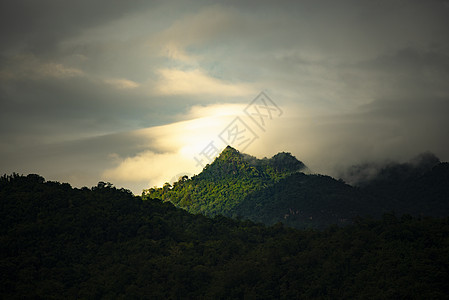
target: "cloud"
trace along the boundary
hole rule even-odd
[[[198,61],[198,57],[194,57],[193,55],[187,53],[182,47],[178,45],[174,42],[169,42],[166,46],[161,49],[160,52],[161,55],[173,60],[177,60],[182,62],[191,64],[194,63],[194,64]]]
[[[449,144],[440,142],[448,133],[449,124],[437,115],[447,111],[449,102],[444,100],[434,101],[417,99],[413,101],[406,99],[402,101],[376,101],[368,105],[363,105],[346,114],[337,113],[331,114],[289,104],[282,104],[281,99],[274,99],[284,112],[282,116],[268,120],[266,129],[263,133],[243,112],[247,104],[222,104],[193,107],[185,117],[185,121],[139,130],[132,133],[141,142],[143,150],[133,155],[116,157],[115,166],[106,170],[103,174],[109,181],[122,184],[126,181],[128,186],[134,184],[136,189],[160,185],[170,180],[175,174],[184,173],[198,174],[202,167],[196,164],[195,157],[200,158],[200,152],[204,150],[210,142],[214,142],[220,152],[225,146],[218,136],[237,116],[243,119],[259,136],[244,152],[260,157],[269,157],[281,151],[289,151],[305,163],[315,172],[337,176],[342,169],[352,164],[358,164],[369,160],[378,161],[386,158],[398,160],[404,160],[429,149],[434,149],[437,155],[447,153]],[[152,146],[152,150],[144,149]]]
[[[262,89],[285,111],[282,117],[272,121],[266,132],[256,131],[259,137],[245,152],[261,157],[270,156],[280,151],[290,151],[317,172],[332,173],[337,166],[379,159],[409,157],[426,150],[434,151],[442,160],[449,160],[448,136],[449,22],[449,11],[442,1],[377,2],[361,1],[332,2],[290,1],[229,1],[212,4],[201,1],[156,2],[152,1],[75,2],[25,1],[2,1],[0,5],[0,31],[2,38],[0,49],[0,162],[3,172],[30,171],[57,180],[74,180],[77,185],[97,184],[106,174],[113,183],[136,190],[159,183],[166,174],[160,167],[152,168],[150,164],[165,164],[170,171],[183,172],[183,160],[196,165],[194,158],[212,139],[220,142],[218,135],[237,116],[245,118],[241,111]],[[190,174],[200,171],[192,166]],[[143,172],[135,170],[141,163]]]
[[[0,33],[2,37],[2,49],[18,51],[31,51],[35,53],[44,55],[55,51],[55,46],[63,39],[80,33],[89,28],[95,27],[112,21],[125,15],[152,7],[152,3],[135,2],[131,3],[116,0],[110,1],[99,0],[94,4],[89,1],[82,0],[74,2],[67,1],[61,2],[57,2],[50,0],[43,0],[38,3],[34,1],[25,0],[23,1],[2,1],[0,9]]]
[[[428,152],[424,152],[413,158],[408,161],[400,163],[391,161],[390,160],[379,162],[367,162],[363,164],[351,166],[347,169],[341,171],[338,177],[353,185],[364,186],[374,182],[391,181],[396,181],[400,182],[404,180],[419,176],[429,171],[441,161],[432,153]]]
[[[28,79],[35,80],[49,78],[61,79],[85,76],[85,74],[81,69],[74,67],[65,65],[61,63],[53,61],[43,61],[33,55],[27,55],[21,54],[7,60],[4,64],[3,68],[0,69],[0,79],[5,80],[19,80]]]
[[[198,69],[186,71],[175,69],[160,69],[158,72],[161,77],[157,83],[155,88],[158,93],[165,95],[216,95],[233,97],[238,96],[246,96],[254,94],[254,90],[249,85],[242,83],[231,83],[208,76],[204,71]]]
[[[103,177],[114,183],[138,186],[138,193],[141,189],[163,184],[169,181],[175,174],[188,173],[192,174],[201,172],[202,167],[195,159],[210,142],[214,142],[218,152],[213,155],[217,155],[225,148],[226,144],[219,140],[218,135],[235,117],[243,114],[244,104],[216,104],[207,106],[195,106],[183,117],[187,120],[164,125],[146,128],[126,133],[142,144],[143,150],[133,155],[128,156],[112,155],[115,166],[103,171]]]
[[[140,86],[140,84],[130,80],[126,79],[105,79],[104,82],[118,89],[132,89],[136,88]]]
[[[179,152],[171,153],[166,153],[160,154],[149,151],[145,151],[135,156],[124,159],[116,168],[107,170],[103,173],[103,177],[114,182],[144,182],[148,188],[154,186],[161,186],[176,174],[186,170],[190,170],[195,166],[190,157]]]
[[[82,71],[76,68],[67,67],[62,64],[56,63],[48,63],[40,66],[40,67],[37,71],[37,73],[39,73],[43,76],[62,78],[80,76],[84,75],[83,71]]]
[[[449,110],[449,98],[436,99],[432,98],[407,98],[403,99],[378,99],[369,104],[361,105],[346,113],[337,112],[333,113],[308,110],[306,106],[299,110],[297,106],[289,107],[284,107],[285,114],[272,127],[273,131],[262,137],[265,144],[264,151],[276,152],[287,149],[308,165],[313,171],[337,176],[341,170],[350,165],[361,164],[370,161],[381,161],[388,159],[402,162],[422,152],[432,151],[444,161],[449,160],[449,143],[445,137],[449,135],[449,120],[443,117]]]
[[[248,20],[245,20],[244,14],[241,14],[238,9],[231,6],[226,6],[218,4],[204,6],[194,12],[190,11],[174,21],[169,27],[160,32],[156,38],[167,43],[182,49],[194,45],[199,45],[213,41],[219,41],[225,38],[231,38],[236,34],[242,34],[241,31],[245,31]]]

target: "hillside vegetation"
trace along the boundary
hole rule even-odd
[[[171,186],[167,183],[161,188],[152,188],[144,191],[142,195],[144,199],[156,198],[171,202],[177,206],[184,208],[192,213],[202,213],[206,215],[213,216],[219,214],[229,216],[233,214],[233,209],[248,195],[272,185],[280,180],[293,173],[308,169],[305,165],[288,153],[280,153],[269,159],[264,159],[260,160],[245,154],[241,154],[235,149],[228,146],[212,164],[206,166],[200,174],[189,179],[185,177],[181,178]]]
[[[344,225],[351,224],[356,216],[380,218],[382,214],[392,212],[417,216],[426,216],[443,217],[449,215],[449,164],[440,162],[436,157],[425,155],[423,164],[391,164],[381,169],[376,177],[366,181],[359,185],[352,186],[328,176],[317,174],[311,174],[308,168],[289,153],[280,153],[269,159],[258,159],[240,152],[228,146],[214,162],[206,166],[201,173],[191,178],[183,177],[172,185],[167,184],[163,187],[145,190],[142,195],[144,199],[157,198],[171,203],[192,213],[201,213],[208,216],[223,215],[229,217],[246,219],[270,225],[280,222],[295,228],[325,228],[333,224]],[[352,177],[360,176],[363,171],[363,167],[352,171]]]
[[[123,189],[116,189],[110,184],[101,182],[93,188],[74,189],[69,184],[46,181],[38,175],[19,176],[13,175],[0,177],[0,299],[143,299],[352,299],[356,298],[367,299],[441,299],[449,296],[449,219],[414,218],[408,215],[398,216],[387,214],[377,221],[357,218],[354,224],[341,228],[333,226],[323,231],[297,230],[285,227],[279,223],[272,227],[234,220],[219,216],[212,218],[191,214],[168,203],[153,199],[142,200]]]

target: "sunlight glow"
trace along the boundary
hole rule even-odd
[[[217,137],[220,132],[236,117],[242,114],[244,105],[240,104],[219,104],[208,106],[197,106],[192,108],[187,115],[188,120],[134,131],[132,134],[139,137],[149,148],[158,150],[147,150],[130,157],[123,157],[118,159],[115,154],[113,158],[117,165],[113,168],[107,170],[103,173],[104,177],[113,182],[125,180],[135,182],[147,181],[148,187],[160,186],[172,178],[173,174],[186,173],[198,174],[202,168],[193,158],[212,141],[217,141],[216,147],[221,151],[225,146]]]

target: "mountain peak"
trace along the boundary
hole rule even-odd
[[[232,147],[228,145],[220,154],[217,159],[220,160],[231,160],[242,159],[243,156],[242,155],[239,151]]]
[[[222,153],[227,152],[239,153],[240,152],[236,149],[229,145],[228,145],[224,148],[226,149],[223,149]]]
[[[248,167],[250,166],[258,168],[262,168],[269,167],[280,173],[289,173],[298,171],[302,171],[307,173],[309,170],[305,165],[289,152],[282,152],[278,153],[271,158],[257,159],[256,157],[240,152],[236,149],[228,145],[220,154],[216,159],[216,163],[220,164],[224,163],[228,163],[244,165]]]
[[[275,155],[269,160],[271,165],[276,168],[277,171],[284,172],[304,171],[309,172],[308,168],[306,167],[304,163],[300,161],[290,153],[288,152],[281,152]]]

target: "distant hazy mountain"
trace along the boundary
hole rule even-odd
[[[402,164],[392,165],[383,169],[379,176],[361,186],[361,191],[374,196],[391,210],[401,214],[410,214],[418,216],[425,216],[444,217],[449,216],[449,163],[438,163],[423,170],[420,166],[412,167]]]
[[[172,203],[192,213],[201,213],[214,216],[218,214],[252,220],[270,225],[279,222],[298,228],[322,228],[332,224],[349,224],[356,216],[367,216],[378,217],[383,213],[392,211],[398,214],[441,216],[449,216],[449,169],[447,163],[439,163],[438,159],[425,154],[418,163],[408,164],[391,164],[377,171],[377,175],[365,180],[361,185],[354,187],[328,176],[312,174],[304,164],[289,153],[282,152],[269,159],[258,159],[247,154],[243,154],[228,146],[219,156],[198,175],[191,178],[182,178],[171,187],[168,183],[162,188],[144,190],[143,198],[158,198]],[[357,175],[357,169],[363,174],[364,168],[356,168],[351,171],[354,179]]]

